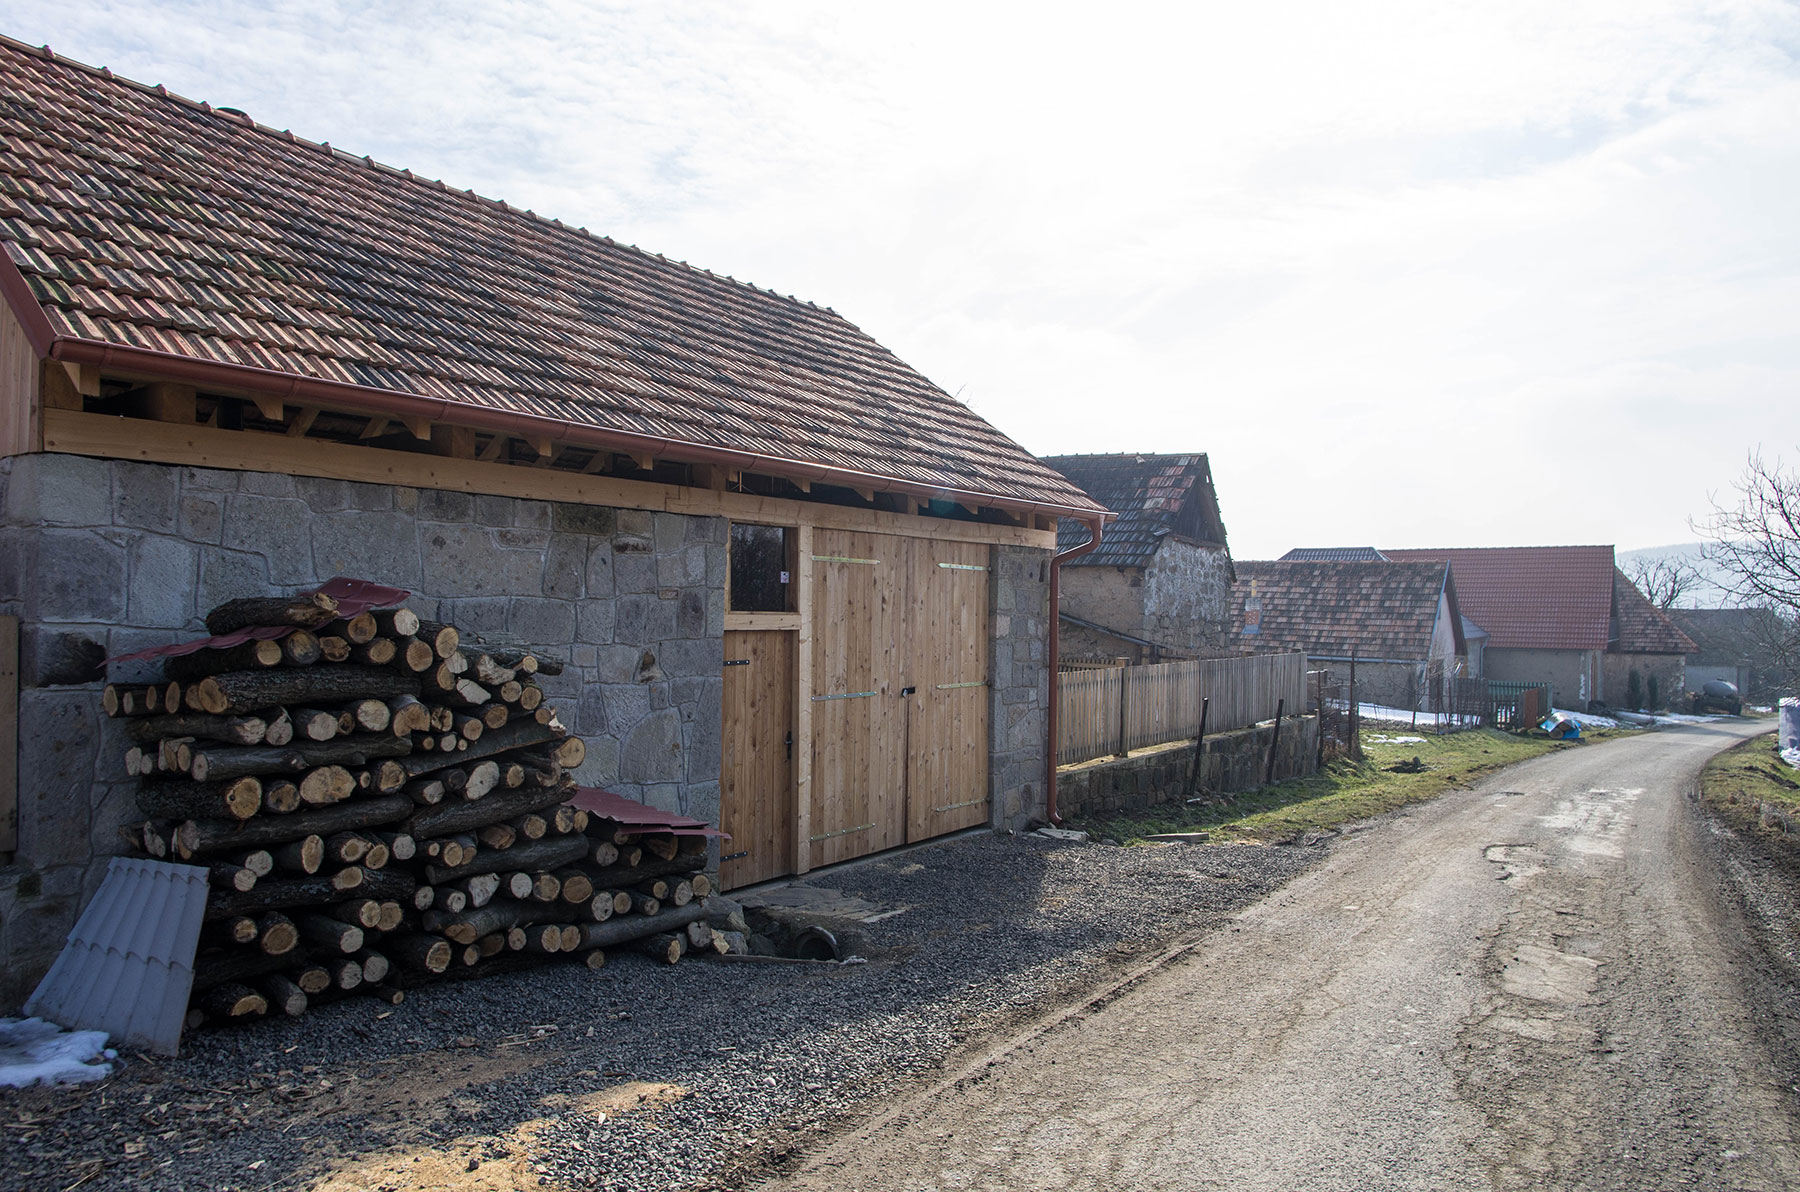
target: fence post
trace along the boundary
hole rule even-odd
[[[1206,734],[1209,697],[1202,696],[1198,731],[1188,785],[1187,798],[1197,797]]]
[[[1120,668],[1120,683],[1117,748],[1114,756],[1122,758],[1128,756],[1129,750],[1127,737],[1130,682],[1130,667]]]
[[[1279,740],[1285,700],[1279,699],[1270,750],[1265,775],[1265,785],[1272,782],[1278,754]]]

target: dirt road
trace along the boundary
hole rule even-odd
[[[1117,1189],[1800,1188],[1800,1075],[1775,1053],[1744,990],[1757,959],[1734,912],[1722,904],[1687,793],[1707,756],[1755,730],[1723,723],[1644,735],[1551,755],[1332,843],[1327,862],[1105,998],[1005,1041],[945,1082],[923,1089],[819,1150],[774,1187],[794,1190]]]

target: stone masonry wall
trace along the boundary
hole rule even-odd
[[[1232,568],[1229,553],[1221,547],[1207,546],[1166,537],[1144,572],[1142,625],[1144,637],[1204,658],[1224,655],[1231,615]]]
[[[1046,819],[1045,761],[1051,676],[1048,659],[1050,551],[1040,549],[997,546],[992,551],[989,589],[992,619],[990,745],[991,825],[997,830],[1020,830]]]
[[[77,913],[102,878],[108,856],[123,850],[116,828],[135,817],[134,783],[123,775],[124,732],[100,711],[98,665],[104,657],[200,635],[204,612],[230,597],[305,589],[341,573],[411,589],[410,608],[474,634],[505,633],[569,658],[569,668],[542,683],[588,751],[579,779],[714,822],[718,821],[726,520],[270,474],[164,466],[45,454],[0,460],[0,611],[21,617],[19,847],[12,864],[0,869],[0,1012],[19,1004],[54,958]],[[152,667],[114,668],[113,679],[147,678]]]
[[[1161,805],[1182,803],[1187,797],[1194,748],[1191,744],[1139,753],[1127,758],[1091,762],[1062,768],[1058,774],[1058,809],[1065,818],[1145,811]],[[1251,791],[1262,785],[1275,727],[1261,725],[1208,737],[1201,778],[1201,790],[1213,795]],[[1282,722],[1275,774],[1278,780],[1312,773],[1316,769],[1318,721],[1313,714]]]

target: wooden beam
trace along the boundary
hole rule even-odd
[[[132,403],[146,416],[158,421],[182,424],[194,423],[197,416],[197,396],[194,386],[173,383],[159,382],[143,386]]]
[[[812,715],[814,634],[813,527],[804,523],[798,526],[795,536],[795,602],[799,618],[796,642],[794,724],[795,753],[793,767],[795,820],[794,825],[795,874],[805,874],[811,869],[813,848],[811,837],[813,795],[812,768],[814,749]]]
[[[725,470],[715,465],[695,464],[691,466],[692,481],[695,487],[716,491],[723,491],[727,483]]]
[[[810,493],[812,489],[812,481],[804,479],[797,479],[789,481],[797,490],[803,493]]]
[[[583,474],[590,475],[600,474],[609,468],[611,461],[611,452],[606,450],[595,450],[592,456],[582,470]]]
[[[726,612],[724,626],[727,631],[766,631],[770,630],[795,631],[801,628],[801,618],[799,613],[765,612]]]
[[[630,453],[635,466],[640,470],[648,472],[654,470],[656,461],[653,455],[645,453]]]
[[[865,501],[871,504],[875,504],[875,491],[871,488],[853,487],[852,491]]]
[[[478,461],[491,462],[499,460],[505,451],[508,437],[503,434],[495,434],[477,456]]]
[[[390,425],[390,419],[384,416],[370,416],[359,438],[365,440],[378,439],[387,433]]]
[[[553,442],[545,444],[548,453],[541,453],[538,459],[534,462],[533,466],[539,468],[551,468],[566,450],[565,445]]]
[[[60,361],[45,361],[41,367],[41,379],[44,407],[80,411],[84,408],[83,396]]]
[[[431,442],[436,453],[450,458],[473,459],[476,455],[476,431],[468,427],[437,423],[430,426]]]
[[[63,361],[62,365],[76,390],[83,396],[101,397],[101,380],[98,366],[90,364],[79,364]]]
[[[317,407],[301,406],[294,419],[287,425],[286,434],[291,437],[298,438],[304,438],[315,423],[320,411]]]
[[[541,460],[553,458],[554,448],[553,441],[547,436],[533,436],[525,440]]]
[[[424,442],[431,442],[433,421],[427,416],[421,415],[401,416],[401,421],[417,440]]]
[[[44,449],[56,452],[180,465],[315,476],[364,483],[382,483],[622,508],[656,510],[776,525],[805,526],[1050,549],[1056,541],[1053,533],[990,524],[928,518],[728,491],[720,492],[661,483],[448,459],[430,453],[400,451],[255,431],[232,431],[62,410],[44,412]]]
[[[256,406],[260,414],[267,420],[279,423],[285,421],[285,406],[280,398],[269,395],[260,395],[252,394],[251,399]]]

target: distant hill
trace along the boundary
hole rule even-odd
[[[1705,608],[1733,607],[1738,603],[1729,594],[1731,577],[1704,557],[1705,544],[1695,542],[1617,551],[1615,555],[1618,566],[1629,575],[1633,572],[1633,564],[1640,560],[1666,560],[1683,563],[1695,568],[1704,576],[1700,588],[1683,597],[1679,604],[1686,607]]]

